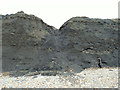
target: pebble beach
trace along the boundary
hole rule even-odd
[[[12,77],[8,75],[10,74],[6,75],[2,73],[0,73],[0,89],[3,88],[118,88],[118,69],[117,67],[115,68],[90,68],[86,69],[79,73],[70,72],[74,74],[70,75],[64,75],[48,76],[42,76],[41,74],[29,76],[27,76],[23,75],[25,76]]]

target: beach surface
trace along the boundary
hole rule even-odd
[[[86,69],[79,73],[75,73],[72,71],[71,70],[71,75],[64,75],[48,76],[42,76],[41,74],[28,76],[27,75],[12,77],[14,76],[10,76],[8,72],[4,73],[0,73],[0,89],[3,88],[118,88],[118,69],[117,67],[115,68],[90,68]]]

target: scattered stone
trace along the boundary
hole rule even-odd
[[[108,71],[112,71],[114,70],[110,70]]]

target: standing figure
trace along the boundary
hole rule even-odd
[[[102,68],[101,63],[102,65],[101,59],[102,58],[98,57],[98,65],[101,69]]]

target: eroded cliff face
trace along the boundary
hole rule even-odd
[[[8,15],[2,16],[2,35],[3,57],[2,55],[3,61],[3,71],[25,70],[35,71],[46,70],[53,70],[68,71],[71,67],[74,71],[75,72],[79,72],[85,68],[92,67],[98,67],[97,64],[98,64],[97,57],[100,56],[102,60],[102,66],[106,67],[108,66],[112,67],[117,66],[118,62],[118,29],[117,18],[116,20],[104,19],[105,20],[99,19],[95,19],[84,17],[74,17],[69,20],[63,24],[59,30],[58,30],[52,26],[50,26],[43,22],[43,20],[33,15],[28,15],[23,12],[17,12],[19,13]]]
[[[65,58],[66,56],[67,62],[71,63],[68,66],[73,68],[77,71],[81,70],[78,68],[85,68],[92,67],[96,67],[98,63],[97,59],[98,55],[102,60],[102,66],[105,67],[109,66],[112,67],[117,66],[118,62],[118,25],[117,20],[103,19],[95,19],[84,17],[73,17],[62,25],[59,31],[60,31],[61,38],[60,36],[61,42],[61,48],[62,52],[66,53]]]
[[[30,69],[34,67],[40,70],[41,69],[50,69],[49,66],[51,60],[50,60],[54,52],[52,52],[51,47],[54,47],[54,42],[52,45],[51,39],[54,34],[54,33],[56,30],[57,29],[52,26],[50,26],[43,22],[43,20],[33,15],[28,15],[23,12],[17,12],[19,13],[3,16],[2,21],[2,36],[3,56],[2,55],[3,63],[3,71],[10,71],[22,69]]]

